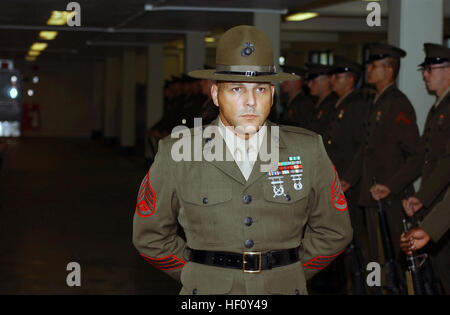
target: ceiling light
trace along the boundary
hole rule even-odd
[[[313,18],[318,16],[320,14],[313,12],[299,12],[301,13],[297,13],[289,15],[284,19],[287,21],[302,21]]]
[[[56,37],[58,33],[59,32],[53,31],[41,31],[39,34],[39,38],[45,40],[54,40]]]
[[[45,50],[48,45],[47,43],[35,43],[31,46],[30,50],[38,51],[42,51]]]
[[[31,49],[28,53],[28,56],[38,56],[40,55],[40,51],[32,50]]]
[[[215,38],[213,37],[205,37],[205,42],[210,43],[214,43],[215,42]]]
[[[51,17],[48,19],[47,24],[48,25],[56,25],[60,26],[62,25],[66,25],[68,19],[71,19],[76,13],[76,11],[52,11]]]
[[[17,88],[13,87],[9,90],[9,94],[10,98],[15,99],[16,99],[18,95],[18,91]]]

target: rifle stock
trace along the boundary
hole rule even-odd
[[[383,246],[386,261],[384,266],[386,277],[386,282],[385,289],[393,294],[398,295],[402,294],[402,287],[398,269],[395,258],[395,254],[392,243],[392,240],[386,215],[380,200],[377,200],[377,208],[379,220],[379,224]],[[373,185],[377,184],[375,176],[373,178]]]

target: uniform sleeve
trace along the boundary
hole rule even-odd
[[[447,145],[445,154],[438,161],[432,173],[428,176],[428,180],[421,183],[420,190],[416,193],[416,197],[427,207],[431,205],[435,199],[448,185],[450,181],[450,143]]]
[[[342,179],[346,181],[351,185],[349,186],[353,186],[357,183],[361,176],[363,167],[363,162],[364,146],[365,145],[361,144],[356,152],[356,153],[352,161],[352,162],[343,175]]]
[[[425,218],[420,225],[420,226],[431,238],[434,242],[438,242],[441,237],[447,232],[450,227],[450,207],[448,206],[450,203],[450,188],[448,188],[443,200],[437,204],[429,214]]]
[[[313,181],[309,205],[308,221],[306,226],[301,248],[302,262],[305,272],[306,279],[310,279],[315,274],[324,268],[340,254],[352,240],[353,233],[350,221],[347,202],[341,188],[337,172],[331,162],[327,155],[320,136],[318,137],[313,174]]]
[[[393,129],[391,134],[396,136],[396,140],[405,158],[408,162],[394,174],[387,182],[383,183],[390,188],[390,190],[397,194],[401,192],[406,186],[420,175],[421,171],[421,166],[424,164],[418,164],[422,161],[419,142],[419,133],[416,121],[416,117],[414,109],[408,100],[399,99],[398,103],[399,107],[394,113],[394,117],[390,117]]]
[[[402,189],[419,177],[421,174],[422,170],[425,160],[425,151],[424,140],[422,137],[418,144],[414,155],[410,156],[406,162],[385,184],[393,193],[398,194],[402,191]]]
[[[160,140],[158,152],[152,165],[142,182],[139,190],[133,223],[133,243],[140,255],[152,266],[166,273],[176,280],[180,281],[180,277],[181,271],[188,257],[185,241],[177,235],[177,217],[179,206],[175,186],[175,181],[172,174],[173,170],[171,164],[175,163],[170,156],[170,148],[164,140]]]

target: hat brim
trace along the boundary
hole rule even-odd
[[[281,72],[269,75],[249,76],[244,75],[224,74],[216,73],[216,69],[209,69],[207,70],[195,70],[188,73],[189,76],[200,79],[206,79],[218,81],[224,81],[247,82],[279,82],[286,81],[299,80],[300,76],[288,73]]]

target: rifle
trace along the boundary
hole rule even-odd
[[[398,295],[402,294],[402,287],[400,277],[395,258],[395,253],[393,249],[392,240],[386,215],[382,206],[381,200],[377,200],[377,210],[379,219],[379,223],[381,235],[385,257],[385,263],[384,267],[386,276],[386,282],[385,289],[393,294]],[[375,176],[373,178],[373,185],[377,184]]]
[[[351,272],[353,276],[353,295],[366,295],[366,289],[363,275],[361,258],[358,254],[358,250],[353,239],[349,246],[347,247],[346,254],[350,256],[352,261],[351,266]]]
[[[426,290],[425,291],[426,286],[420,269],[424,263],[427,258],[427,254],[426,253],[419,255],[406,255],[407,264],[406,279],[408,295],[421,295],[425,294]],[[406,235],[407,231],[408,233],[409,228],[405,218],[403,218],[403,229]]]

